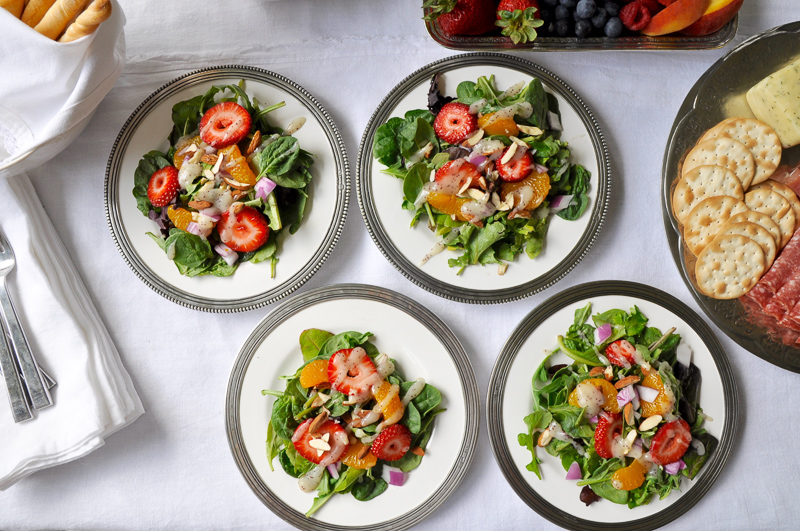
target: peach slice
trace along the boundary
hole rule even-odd
[[[708,35],[720,29],[732,19],[740,9],[744,0],[712,0],[702,17],[694,23],[680,32],[690,36],[699,36]]]
[[[703,15],[710,4],[711,0],[677,0],[654,16],[642,31],[643,34],[650,36],[657,36],[675,32],[685,29],[700,19]]]

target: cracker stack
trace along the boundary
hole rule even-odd
[[[749,118],[729,118],[706,131],[685,157],[679,179],[674,188],[672,206],[675,217],[681,223],[685,244],[696,258],[695,273],[698,287],[705,295],[720,299],[738,298],[748,292],[771,266],[777,254],[789,240],[800,222],[800,201],[790,188],[769,178],[778,167],[782,154],[781,142],[774,130],[763,122]]]

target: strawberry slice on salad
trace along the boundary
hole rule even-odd
[[[176,197],[180,187],[180,183],[178,177],[178,170],[172,166],[167,166],[156,171],[152,174],[148,184],[147,195],[150,202],[154,207],[163,207],[169,204]]]
[[[345,453],[349,446],[349,438],[345,429],[340,425],[332,420],[326,420],[312,434],[310,428],[315,419],[308,419],[297,427],[292,437],[292,442],[298,453],[311,462],[325,466],[337,462]]]
[[[348,395],[363,395],[371,392],[371,387],[376,383],[380,384],[381,379],[373,362],[364,348],[359,347],[347,349],[342,349],[333,354],[329,360],[328,367],[328,379],[334,389]]]
[[[623,430],[623,420],[621,414],[601,413],[598,419],[598,423],[595,429],[595,449],[598,455],[603,458],[608,459],[613,458],[612,447],[615,437],[621,435]]]
[[[503,151],[503,154],[497,162],[497,171],[504,182],[518,182],[523,180],[530,175],[533,170],[533,161],[528,151],[525,151],[521,156],[517,155],[513,156],[507,163],[501,162],[510,148],[510,146]]]
[[[666,423],[660,427],[653,437],[650,449],[651,458],[654,463],[661,465],[667,465],[675,462],[682,458],[686,452],[692,440],[690,429],[686,421],[682,419],[678,419]]]
[[[244,107],[234,102],[222,102],[207,110],[200,121],[199,127],[201,139],[212,147],[219,149],[238,143],[248,134],[252,123],[251,116]]]
[[[437,170],[435,174],[435,182],[442,184],[446,186],[457,183],[457,187],[454,187],[456,191],[460,190],[468,181],[469,183],[468,188],[480,188],[480,180],[482,176],[477,166],[461,158],[446,163]]]
[[[634,363],[635,347],[628,341],[624,339],[619,339],[608,345],[605,350],[605,355],[612,364],[625,368],[630,368]]]
[[[371,451],[377,458],[387,461],[396,461],[400,459],[407,453],[410,448],[412,439],[411,433],[407,427],[401,424],[393,424],[381,432],[372,444]]]
[[[457,144],[467,138],[469,134],[477,129],[478,121],[476,115],[470,113],[468,105],[457,102],[451,102],[444,105],[437,115],[434,121],[434,130],[436,135],[449,144]]]
[[[250,252],[256,250],[267,242],[269,235],[269,229],[266,218],[257,210],[252,207],[244,206],[238,214],[232,214],[230,210],[226,211],[222,214],[217,226],[221,241],[236,252]]]

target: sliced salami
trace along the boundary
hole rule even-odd
[[[745,296],[753,301],[761,312],[766,307],[775,294],[770,288],[760,282],[754,286]]]
[[[800,300],[800,269],[792,278],[778,290],[774,297],[772,297],[764,307],[764,312],[774,317],[779,320],[797,304]]]
[[[793,167],[785,165],[781,165],[770,178],[788,186],[797,194],[800,195],[800,165]]]
[[[775,294],[794,276],[796,272],[800,272],[800,231],[796,231],[793,235],[768,272],[762,277],[758,283],[751,291],[751,293],[760,287],[760,291],[767,290],[773,294]],[[757,293],[752,298],[764,306],[769,298],[765,298],[763,293]]]

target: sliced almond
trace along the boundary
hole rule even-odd
[[[486,179],[482,176],[480,176],[478,180],[478,183],[481,188],[485,190],[487,187]]]
[[[469,189],[472,184],[472,177],[469,177],[458,191],[458,195],[461,195]]]
[[[537,443],[539,447],[543,447],[547,445],[552,439],[552,435],[549,429],[550,428],[546,428],[540,435],[538,439],[538,443]]]
[[[638,435],[638,434],[635,430],[631,430],[626,437],[626,440],[628,444],[628,446],[632,446],[633,442],[634,442]]]
[[[498,266],[498,275],[502,276],[506,273],[508,266],[508,264],[507,263],[503,263]]]
[[[430,174],[430,182],[434,182],[435,180],[436,170],[432,170]]]
[[[241,211],[244,207],[243,203],[237,201],[231,204],[230,211],[234,214],[232,215],[236,215],[241,212]]]
[[[491,198],[492,202],[495,207],[499,208],[499,207],[501,203],[500,199],[497,193],[493,192],[491,196]]]
[[[472,198],[476,200],[485,202],[486,198],[486,194],[477,189],[473,188],[469,188],[466,193]]]
[[[516,152],[517,148],[517,144],[516,143],[512,143],[509,147],[506,152],[501,159],[501,164],[505,164],[509,162]]]
[[[523,132],[532,136],[537,136],[542,135],[544,131],[537,127],[524,125],[521,124],[517,124],[518,129]]]
[[[233,194],[232,192],[232,197],[234,201],[237,201],[247,195],[247,191],[243,190],[236,190]]]
[[[219,155],[212,169],[213,174],[215,174],[219,173],[220,169],[221,166],[225,158],[225,156],[223,155]]]
[[[626,424],[633,427],[634,421],[633,408],[631,402],[628,402],[623,409],[623,414]]]
[[[589,372],[589,376],[597,376],[602,375],[605,369],[601,366],[595,366],[597,367],[593,367]]]
[[[252,186],[252,185],[244,183],[238,181],[228,174],[222,174],[223,180],[232,188],[240,190],[249,190]]]
[[[326,451],[330,451],[331,447],[329,443],[325,441],[321,438],[313,438],[308,442],[309,446],[317,450],[319,456]]]
[[[357,459],[364,459],[370,451],[371,449],[371,444],[369,445],[364,445],[361,449],[357,455]]]
[[[189,201],[188,206],[197,210],[202,210],[208,208],[212,206],[212,203],[211,203],[207,201]]]
[[[639,431],[641,432],[648,431],[656,426],[660,423],[662,419],[662,415],[653,415],[644,420],[639,426]]]
[[[324,408],[321,413],[314,419],[308,429],[311,434],[315,433],[320,426],[328,419],[328,411]]]
[[[479,128],[477,132],[476,132],[465,141],[464,144],[470,147],[474,146],[483,138],[484,134],[484,130]]]
[[[607,381],[611,381],[613,377],[613,369],[610,365],[605,368],[604,373],[605,378]]]
[[[208,169],[204,169],[203,171],[203,175],[210,181],[212,181],[215,179],[213,171]]]
[[[219,157],[217,155],[211,154],[206,154],[201,157],[201,162],[214,166],[216,163]]]
[[[246,154],[248,156],[252,154],[259,146],[261,143],[262,137],[260,131],[257,129],[247,149]]]
[[[320,407],[325,404],[326,400],[322,398],[321,397],[319,393],[315,398],[311,405],[311,407]]]
[[[526,143],[520,139],[514,136],[510,136],[509,139],[516,144],[521,147],[523,147],[527,149],[529,147],[527,143]]]
[[[632,375],[624,378],[620,380],[614,384],[615,388],[619,389],[623,389],[625,387],[639,382],[640,378],[636,375]]]

